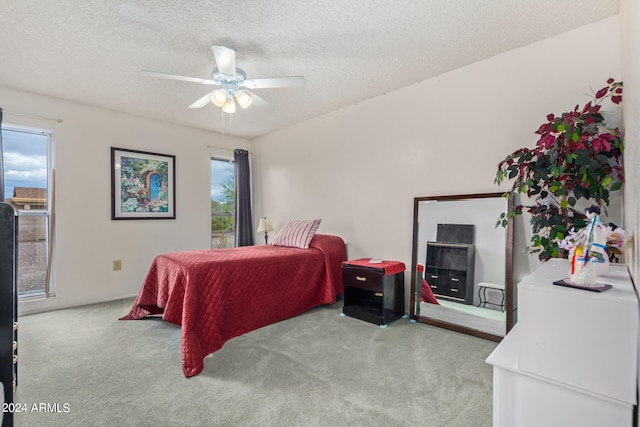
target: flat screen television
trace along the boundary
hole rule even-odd
[[[440,242],[475,244],[475,225],[471,224],[437,224],[437,229],[436,240]]]
[[[444,245],[439,242],[427,242],[427,247],[426,264],[427,266],[451,270],[466,271],[467,269],[468,253],[468,248],[466,245],[456,246]]]

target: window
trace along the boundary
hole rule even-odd
[[[50,194],[51,170],[51,148],[52,134],[44,131],[3,126],[2,133],[2,151],[4,167],[5,202],[11,204],[18,213],[17,243],[17,283],[20,298],[47,297],[55,295],[52,279],[52,246]]]
[[[211,245],[212,249],[219,248],[235,247],[235,173],[234,169],[235,165],[233,160],[225,159],[211,158]]]

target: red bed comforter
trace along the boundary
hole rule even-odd
[[[163,320],[182,326],[182,356],[183,372],[188,378],[203,371],[205,357],[221,348],[224,343],[232,338],[262,327],[297,315],[315,306],[333,303],[342,292],[341,263],[347,259],[344,241],[338,236],[315,234],[309,249],[292,248],[264,245],[227,249],[186,251],[158,255],[153,262],[131,311],[120,320],[139,319],[149,315],[162,313]]]

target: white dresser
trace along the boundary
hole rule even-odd
[[[552,259],[518,284],[518,323],[485,361],[493,366],[494,376],[493,395],[493,427],[551,427],[556,426],[633,427],[633,412],[637,399],[637,386],[639,303],[625,265],[612,264],[608,273],[602,279],[614,287],[601,293],[552,285],[553,281],[568,278],[569,266],[567,260]]]

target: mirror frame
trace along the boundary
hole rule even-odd
[[[494,193],[486,193],[420,197],[414,197],[413,227],[411,279],[410,312],[410,319],[420,322],[475,336],[495,341],[500,342],[504,337],[479,330],[429,317],[416,314],[416,309],[419,299],[418,287],[416,283],[416,276],[418,248],[418,209],[421,201],[450,201],[499,197],[505,198],[507,203],[507,212],[511,212],[513,207],[513,197],[504,197],[504,193],[496,192]],[[513,286],[513,218],[509,218],[505,230],[506,236],[505,259],[505,300],[506,322],[505,336],[513,326],[514,297]]]

